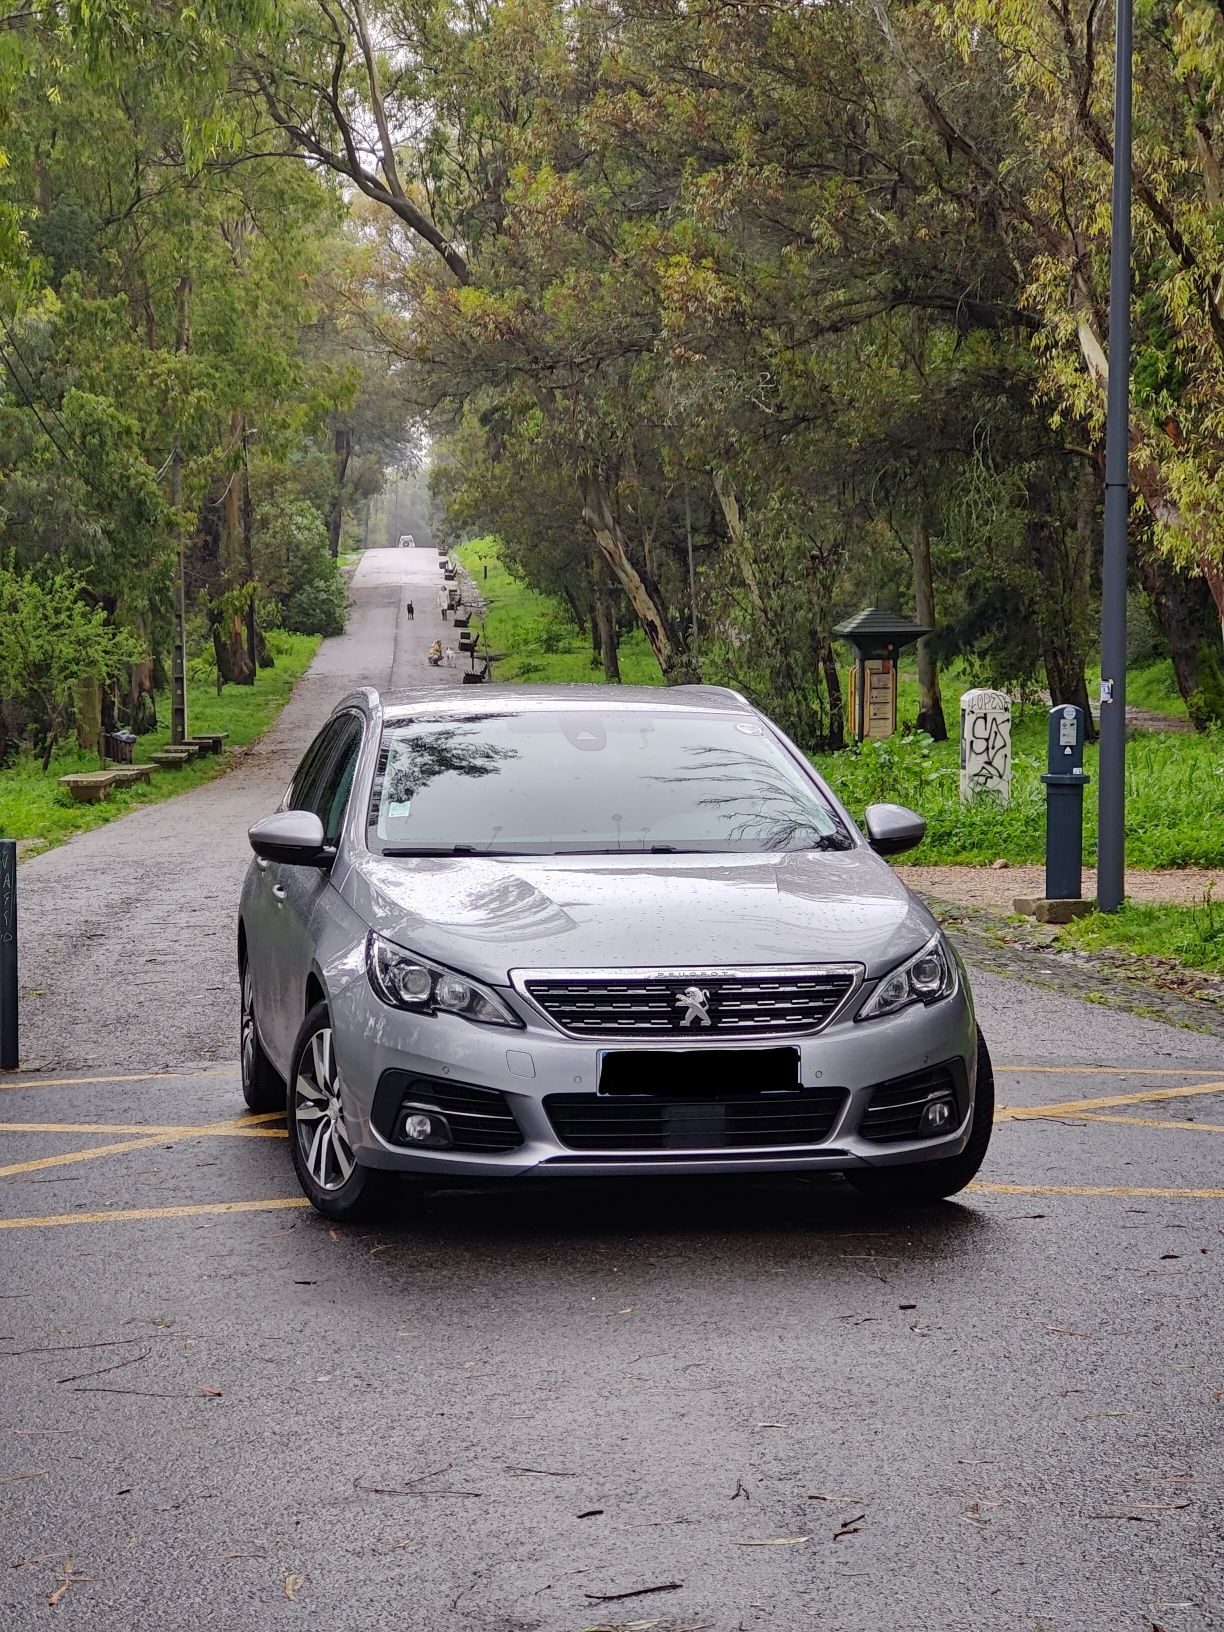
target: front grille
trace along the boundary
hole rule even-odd
[[[863,1139],[878,1142],[910,1140],[920,1138],[919,1122],[923,1109],[932,1098],[949,1094],[964,1108],[959,1090],[963,1069],[958,1073],[951,1064],[943,1064],[877,1085],[872,1091],[858,1131]]]
[[[622,1036],[629,1034],[674,1035],[688,1039],[712,1036],[748,1036],[814,1032],[827,1023],[852,990],[858,977],[852,968],[815,971],[785,971],[716,976],[631,974],[567,979],[526,978],[526,990],[558,1026],[573,1035]],[[694,989],[703,999],[696,1009],[685,994]]]
[[[396,1141],[396,1126],[405,1105],[437,1110],[445,1117],[453,1135],[453,1144],[448,1148],[460,1151],[498,1152],[516,1149],[524,1143],[523,1136],[504,1095],[497,1091],[401,1072],[386,1072],[380,1081],[375,1097],[372,1118],[379,1132],[389,1140]]]
[[[834,1088],[692,1100],[649,1096],[609,1099],[594,1095],[551,1095],[543,1103],[559,1141],[571,1149],[594,1152],[717,1149],[754,1149],[764,1147],[818,1145],[829,1137],[847,1098],[843,1090]]]

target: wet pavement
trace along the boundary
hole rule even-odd
[[[347,646],[271,744],[264,776],[235,775],[163,807],[168,825],[131,837],[150,809],[28,865],[85,855],[99,871],[143,853],[157,914],[175,911],[161,873],[185,829],[168,819],[191,802],[201,879],[212,857],[217,897],[165,972],[160,1016],[135,1009],[121,1049],[78,1006],[88,978],[69,957],[53,970],[59,1023],[35,1023],[44,1069],[0,1080],[0,1618],[6,1628],[159,1629],[523,1632],[629,1627],[718,1632],[948,1632],[1191,1632],[1224,1625],[1224,1350],[1220,1341],[1224,1212],[1224,1041],[982,971],[974,976],[980,1017],[998,1066],[1000,1121],[979,1183],[957,1201],[904,1217],[872,1209],[834,1179],[527,1185],[439,1192],[373,1226],[333,1228],[302,1204],[279,1119],[245,1115],[229,1051],[231,914],[244,857],[233,836],[287,773],[331,684],[350,681],[360,652]],[[364,616],[376,626],[401,565],[371,562]],[[51,956],[51,920],[29,924],[31,955]],[[368,646],[368,672],[386,684],[388,659]],[[193,1012],[193,985],[225,987]]]

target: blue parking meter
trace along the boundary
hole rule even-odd
[[[1041,779],[1047,790],[1045,895],[1047,899],[1078,900],[1082,898],[1082,833],[1084,789],[1089,780],[1083,769],[1085,722],[1083,709],[1073,705],[1059,705],[1050,709],[1048,717],[1048,769]]]

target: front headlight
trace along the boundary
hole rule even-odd
[[[915,1003],[929,1004],[950,996],[956,991],[958,983],[955,961],[940,932],[913,957],[882,979],[860,1008],[856,1019],[862,1020],[894,1013]]]
[[[376,994],[390,1006],[417,1013],[452,1013],[479,1023],[518,1027],[522,1024],[493,992],[478,983],[396,947],[371,931],[367,944],[367,966],[370,982]]]

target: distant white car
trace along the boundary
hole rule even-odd
[[[415,540],[413,535],[409,534],[404,534],[399,537],[398,547],[403,548],[411,548],[415,547]]]

